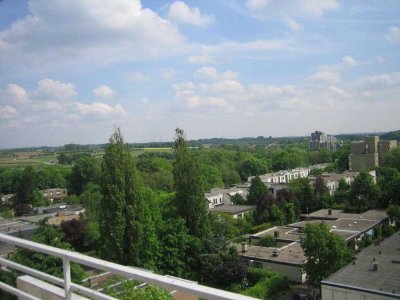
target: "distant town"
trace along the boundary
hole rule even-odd
[[[74,251],[119,263],[148,269],[162,276],[182,277],[195,286],[204,285],[252,297],[267,299],[336,299],[351,296],[391,299],[400,295],[398,257],[393,245],[399,242],[400,208],[400,149],[395,132],[379,136],[353,136],[342,139],[318,131],[312,132],[308,138],[260,138],[213,144],[208,140],[187,142],[182,131],[178,129],[175,141],[163,147],[132,146],[124,143],[118,130],[102,147],[74,145],[51,149],[1,150],[0,168],[1,208],[0,232],[4,235]],[[78,266],[71,274],[73,282],[85,282],[92,290],[110,295],[146,295],[153,289],[142,282],[129,281],[129,286],[116,274]],[[14,247],[3,240],[0,246],[1,257],[19,264],[29,261],[28,266],[51,275],[62,274],[62,263],[54,267],[40,257],[30,260],[31,252]],[[48,293],[51,289],[25,275],[14,272],[12,266],[6,264],[1,276],[15,278],[16,287]],[[166,297],[198,299],[196,289],[184,292],[177,287],[157,291]],[[114,237],[119,235],[122,244],[130,241],[132,251],[140,244],[143,251],[130,255],[123,249],[119,250]],[[136,219],[141,220],[141,227],[117,227],[132,222]],[[201,252],[197,254],[191,250],[195,240]],[[124,180],[120,181],[117,170],[125,170]],[[136,207],[132,215],[125,215],[128,207]]]

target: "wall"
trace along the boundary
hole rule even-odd
[[[290,281],[300,283],[305,283],[306,281],[306,274],[302,272],[301,268],[300,266],[283,264],[271,262],[260,261],[256,259],[253,260],[253,265],[258,264],[262,265],[262,268],[269,269],[273,270],[273,271],[282,273],[286,275]],[[251,259],[243,258],[250,263]]]

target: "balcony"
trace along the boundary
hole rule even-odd
[[[10,236],[4,234],[0,234],[0,242],[16,246],[22,248],[60,258],[63,262],[63,279],[47,274],[0,257],[0,265],[34,277],[56,286],[62,287],[64,291],[63,299],[73,299],[72,295],[80,295],[94,299],[109,300],[116,299],[98,291],[71,282],[70,263],[73,262],[96,269],[101,270],[122,276],[128,279],[132,279],[151,284],[172,291],[176,291],[202,298],[220,300],[224,299],[239,300],[249,300],[254,298],[241,295],[205,286],[179,278],[168,276],[159,275],[142,269],[125,266],[95,258],[76,252],[69,251]],[[0,289],[8,292],[22,299],[37,300],[38,298],[24,291],[6,284],[0,281]]]

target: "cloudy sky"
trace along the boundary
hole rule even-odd
[[[5,0],[0,3],[0,148],[49,145],[105,143],[116,126],[120,126],[127,142],[164,141],[172,140],[175,127],[185,128],[188,138],[305,135],[316,129],[333,134],[339,133],[400,130],[400,1],[365,0],[353,1],[325,0],[206,0],[201,1],[77,0]]]

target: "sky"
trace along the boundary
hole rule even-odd
[[[0,148],[35,146],[58,146],[69,143],[90,144],[105,143],[116,128],[120,127],[127,142],[172,141],[176,127],[184,129],[188,139],[219,137],[230,138],[250,136],[302,136],[319,129],[329,134],[359,132],[380,132],[400,129],[400,2],[396,0],[368,0],[350,1],[328,0],[205,0],[201,1],[77,0],[2,0],[0,4]]]

